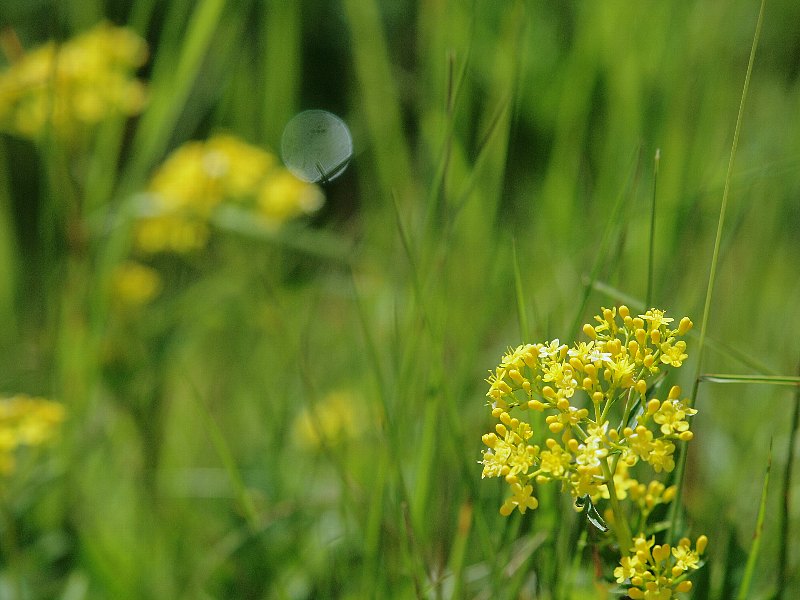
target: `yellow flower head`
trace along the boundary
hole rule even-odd
[[[51,125],[55,134],[61,138],[68,140],[113,115],[135,115],[143,109],[146,96],[144,86],[133,74],[147,59],[147,49],[144,40],[128,29],[115,27],[105,22],[60,45],[50,42],[25,54],[6,71],[0,75],[0,129],[34,140],[42,134],[46,126]]]
[[[7,475],[13,472],[15,465],[15,451],[21,446],[36,446],[46,443],[57,433],[58,427],[65,418],[65,411],[61,404],[37,397],[33,397],[23,394],[18,394],[12,397],[0,398],[0,473]]]
[[[278,166],[276,157],[267,151],[227,134],[218,134],[205,141],[191,141],[176,149],[153,175],[146,194],[141,197],[140,215],[134,227],[134,245],[138,251],[148,254],[167,252],[185,253],[200,249],[206,245],[211,231],[210,222],[215,210],[226,202],[252,210],[254,218],[270,226],[276,226],[292,218],[312,213],[321,207],[324,199],[321,191],[316,185],[300,181],[286,170]]]

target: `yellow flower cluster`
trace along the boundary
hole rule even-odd
[[[134,77],[134,73],[147,59],[147,48],[144,40],[128,29],[115,27],[107,23],[101,23],[92,29],[60,45],[50,42],[25,54],[0,76],[0,129],[27,138],[35,139],[41,135],[47,125],[51,125],[54,133],[63,139],[72,139],[80,132],[112,115],[135,115],[142,110],[146,97],[144,85]]]
[[[698,569],[701,563],[700,558],[704,552],[708,541],[704,534],[697,539],[693,550],[689,538],[682,538],[674,548],[666,544],[656,546],[654,538],[647,539],[643,534],[633,539],[634,544],[629,553],[620,560],[620,566],[615,569],[614,574],[618,583],[629,582],[630,586],[627,591],[627,596],[635,600],[641,599],[650,600],[666,600],[675,597],[675,593],[691,591],[692,584],[686,577],[688,571]]]
[[[210,232],[209,220],[214,210],[226,202],[241,204],[253,210],[264,224],[275,226],[289,219],[319,210],[323,203],[323,194],[317,186],[301,181],[279,165],[273,154],[230,135],[215,135],[206,141],[188,142],[173,152],[153,176],[134,229],[134,244],[137,250],[143,253],[173,252],[184,253],[202,248],[206,245]]]
[[[358,438],[364,430],[363,411],[359,397],[348,391],[336,391],[328,394],[317,404],[302,411],[294,421],[294,438],[300,446],[308,450],[319,450],[327,445],[336,446]]]
[[[687,418],[697,412],[680,399],[680,388],[673,386],[665,400],[647,399],[648,381],[658,374],[662,365],[680,366],[687,356],[685,342],[679,340],[693,325],[685,316],[675,329],[671,328],[672,320],[662,310],[652,309],[640,316],[632,316],[626,305],[615,309],[605,309],[596,317],[597,325],[585,325],[583,329],[591,341],[576,343],[571,348],[557,340],[542,344],[525,344],[507,352],[487,381],[492,415],[499,421],[494,432],[483,435],[483,442],[488,448],[483,454],[483,477],[504,477],[513,494],[502,506],[501,513],[508,516],[515,508],[522,512],[536,506],[531,483],[561,481],[574,497],[608,495],[607,487],[620,464],[630,466],[644,460],[657,472],[674,470],[675,441],[692,439]],[[529,423],[510,414],[515,410],[547,411],[545,422],[551,434],[561,434],[559,439],[548,437],[541,446],[532,443],[533,431]],[[613,409],[621,417],[617,428],[609,426]],[[579,396],[585,397],[588,408],[577,403]]]
[[[12,397],[0,399],[0,474],[7,475],[13,473],[16,464],[15,457],[16,450],[21,446],[38,446],[50,440],[57,431],[58,427],[65,417],[64,407],[60,404],[41,398],[19,394]]]

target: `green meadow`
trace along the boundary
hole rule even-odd
[[[3,0],[0,12],[0,360],[0,405],[19,395],[58,403],[46,426],[0,406],[0,599],[239,599],[384,598],[573,600],[629,597],[615,577],[614,537],[601,531],[558,482],[535,484],[538,509],[500,515],[509,486],[482,475],[482,436],[494,428],[486,380],[508,350],[527,343],[588,341],[581,328],[605,307],[628,306],[635,317],[653,306],[693,321],[682,368],[664,365],[651,393],[662,399],[677,384],[696,409],[690,443],[676,443],[676,469],[650,476],[680,488],[676,500],[655,513],[653,535],[709,539],[690,592],[637,598],[790,599],[800,585],[800,473],[796,464],[800,371],[800,6],[793,0],[743,0],[685,2],[396,0],[136,0]],[[290,118],[307,109],[329,110],[349,126],[354,153],[342,175],[313,184],[290,179],[280,160],[281,136]],[[238,177],[230,199],[179,207],[192,221],[165,220],[158,186],[206,195],[228,175]],[[71,41],[105,21],[129,36],[68,55]],[[167,170],[187,147],[203,156],[169,179]],[[51,54],[24,73],[20,65],[44,46]],[[106,74],[103,61],[122,60],[131,49],[127,67]],[[538,445],[548,427],[531,417]],[[61,82],[72,67],[86,79]]]

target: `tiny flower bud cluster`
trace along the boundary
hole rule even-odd
[[[630,586],[626,592],[631,599],[666,599],[673,598],[676,592],[689,592],[693,584],[685,578],[688,571],[698,569],[701,564],[701,557],[705,550],[708,540],[704,534],[697,539],[693,550],[689,538],[682,538],[674,548],[667,544],[657,546],[653,537],[648,539],[639,534],[634,540],[628,555],[622,557],[614,575],[618,583],[628,582]]]

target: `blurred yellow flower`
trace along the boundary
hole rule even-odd
[[[158,295],[162,287],[162,283],[158,272],[148,266],[132,261],[127,261],[116,268],[112,280],[112,295],[115,305],[124,308],[136,308],[146,304]]]
[[[324,198],[320,189],[315,185],[302,181],[286,170],[282,170],[273,177],[267,179],[262,186],[258,195],[257,204],[259,213],[268,224],[279,224],[289,219],[317,211],[323,204]]]
[[[218,134],[205,141],[188,142],[174,151],[154,174],[143,198],[144,206],[134,228],[134,246],[143,253],[173,252],[184,253],[202,248],[206,245],[209,234],[209,222],[215,209],[223,203],[229,202],[252,207],[265,224],[275,226],[289,219],[314,212],[320,208],[324,199],[318,187],[300,180],[278,165],[275,155],[227,134]]]
[[[326,445],[337,445],[358,437],[362,433],[363,425],[363,417],[359,399],[350,392],[346,391],[336,391],[326,395],[323,400],[312,407],[303,410],[297,417],[294,424],[295,438],[300,446],[310,450],[317,450]]]
[[[58,427],[65,417],[65,411],[61,404],[37,397],[33,397],[23,394],[18,394],[12,397],[0,398],[0,474],[7,475],[13,473],[15,466],[15,451],[21,446],[37,446],[47,442],[57,433]]]
[[[0,75],[0,129],[24,137],[34,139],[41,135],[47,125],[52,124],[54,133],[63,139],[70,139],[86,128],[97,124],[112,115],[135,115],[142,110],[146,97],[144,85],[134,77],[135,70],[143,64],[148,56],[145,41],[130,30],[103,22],[86,32],[60,45],[50,42],[25,54]]]

